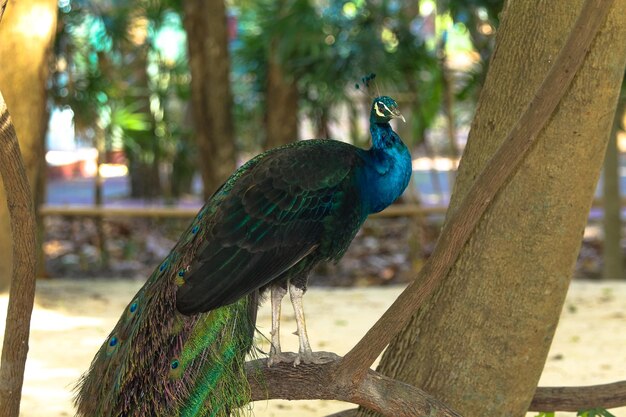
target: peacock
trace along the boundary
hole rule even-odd
[[[343,142],[325,139],[300,141],[264,152],[243,165],[210,197],[172,250],[130,302],[114,328],[77,384],[75,402],[78,417],[192,417],[240,415],[240,405],[248,403],[249,389],[244,370],[244,361],[252,346],[260,294],[269,292],[272,314],[271,345],[268,362],[270,366],[285,361],[292,363],[323,363],[332,359],[327,353],[312,352],[307,334],[302,301],[309,273],[320,262],[339,261],[369,214],[381,211],[397,199],[408,185],[411,172],[411,161],[408,149],[389,124],[392,119],[403,118],[395,101],[386,95],[373,98],[370,115],[371,149],[364,150]],[[297,354],[282,352],[280,347],[279,324],[281,301],[288,291],[294,309],[300,346]]]

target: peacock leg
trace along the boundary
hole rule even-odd
[[[272,316],[271,343],[270,352],[268,362],[268,366],[272,366],[274,364],[282,362],[290,362],[294,361],[294,355],[289,353],[284,353],[281,351],[280,340],[280,325],[281,303],[283,298],[287,292],[287,291],[281,284],[271,285],[271,302]]]
[[[307,332],[302,300],[304,293],[304,289],[298,287],[290,283],[289,286],[290,297],[294,310],[297,327],[296,333],[299,339],[299,351],[293,363],[295,367],[301,363],[308,363],[321,364],[330,362],[338,358],[338,355],[330,352],[312,352],[309,341]]]

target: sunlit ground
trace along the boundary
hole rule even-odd
[[[124,280],[53,280],[39,281],[35,310],[33,314],[30,350],[23,394],[22,417],[51,417],[72,416],[71,387],[88,365],[96,351],[139,286],[140,282]],[[541,381],[541,385],[586,385],[623,380],[626,373],[626,330],[626,282],[595,283],[575,281],[570,290],[556,335]],[[388,288],[325,289],[312,288],[305,298],[309,330],[314,349],[331,350],[344,355],[399,294],[402,288]],[[328,401],[272,401],[255,403],[254,414],[258,417],[311,417],[324,416],[352,406],[348,404]],[[287,302],[283,308],[284,318],[283,342],[285,350],[297,349],[297,338],[289,333],[296,326]],[[259,328],[268,336],[270,326],[269,305],[263,305],[259,318]],[[4,295],[0,300],[2,315],[0,322],[3,330],[7,299]],[[626,408],[610,410],[616,417],[626,417]],[[557,416],[574,417],[575,413],[561,413]]]

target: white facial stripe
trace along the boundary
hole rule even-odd
[[[390,114],[392,114],[392,112],[385,103],[381,102],[381,103]]]
[[[378,105],[379,104],[377,101],[374,105],[375,111],[377,115],[381,117],[385,117],[385,115],[379,110]],[[384,103],[380,103],[382,104],[384,105]],[[387,107],[386,105],[385,107]]]

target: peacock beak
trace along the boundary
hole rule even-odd
[[[397,109],[398,108],[394,108],[392,112],[392,118],[397,118],[401,119],[405,124],[406,122],[406,121],[404,117]]]

